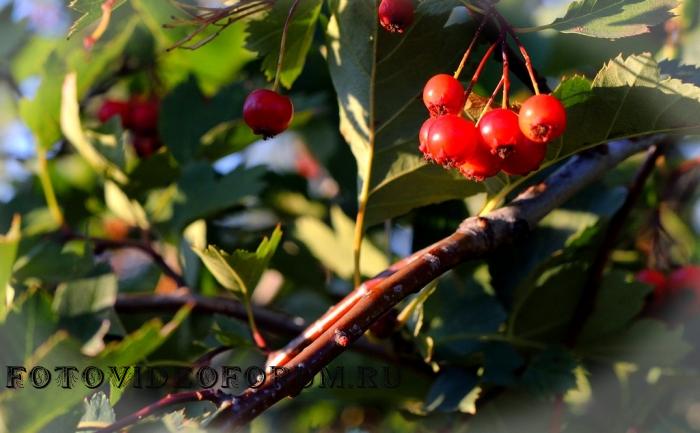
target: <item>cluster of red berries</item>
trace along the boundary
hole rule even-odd
[[[287,129],[292,120],[294,112],[293,105],[291,99],[272,90],[262,89],[257,89],[249,94],[244,102],[243,111],[243,117],[246,124],[252,129],[255,134],[261,135],[265,138],[271,138]]]
[[[525,175],[538,169],[545,157],[547,143],[559,137],[566,129],[566,112],[560,101],[553,96],[540,94],[530,97],[522,106],[519,114],[507,108],[494,109],[485,113],[477,125],[461,116],[466,100],[465,90],[457,79],[447,74],[440,74],[431,78],[426,84],[423,94],[423,101],[431,116],[423,125],[419,133],[420,149],[427,159],[449,168],[456,168],[469,179],[481,180],[498,174],[501,170],[511,175]]]
[[[123,128],[128,130],[132,133],[133,139],[132,143],[136,152],[139,157],[144,158],[149,156],[156,152],[162,145],[158,135],[159,100],[153,97],[134,96],[127,101],[121,101],[108,99],[104,101],[98,112],[98,118],[103,123],[116,116],[120,117]]]
[[[655,314],[662,312],[669,305],[675,307],[678,311],[673,312],[680,319],[686,318],[681,316],[691,316],[700,313],[700,266],[696,265],[689,265],[676,269],[667,275],[657,270],[651,269],[645,269],[636,274],[636,279],[653,287],[653,291],[652,300],[650,306],[651,312]],[[677,305],[680,301],[681,305]]]

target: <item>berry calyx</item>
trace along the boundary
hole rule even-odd
[[[449,114],[435,119],[430,127],[428,136],[426,157],[439,164],[449,167],[463,164],[470,156],[479,142],[479,134],[477,128],[472,122],[453,114]]]
[[[134,97],[129,102],[128,116],[123,117],[125,126],[137,132],[150,134],[156,131],[158,127],[159,107],[159,101],[155,98],[146,98]]]
[[[97,116],[101,123],[105,123],[113,117],[118,116],[122,118],[122,119],[126,117],[129,108],[127,103],[122,101],[110,100],[108,99],[103,102],[98,111]]]
[[[504,159],[510,155],[524,138],[519,126],[519,119],[518,115],[509,109],[502,108],[489,111],[483,117],[479,123],[479,128],[483,141],[492,153]]]
[[[531,97],[524,102],[519,113],[519,125],[522,132],[526,137],[533,141],[541,143],[547,143],[561,136],[565,132],[567,121],[566,111],[563,105],[555,96],[540,94]]]
[[[386,30],[393,33],[402,33],[413,23],[414,17],[414,6],[412,0],[382,0],[378,9],[378,14],[380,25]]]
[[[497,175],[501,169],[503,163],[502,159],[492,154],[487,145],[481,140],[477,139],[477,142],[473,145],[469,156],[457,169],[467,178],[474,181],[482,181],[490,177]]]
[[[436,117],[448,114],[459,114],[463,109],[465,102],[464,88],[460,82],[452,76],[447,74],[439,74],[432,77],[426,84],[423,91],[423,100],[426,107],[432,116]]]
[[[255,134],[261,135],[265,138],[271,138],[287,129],[293,117],[293,106],[290,98],[271,90],[263,89],[257,89],[249,94],[244,103],[243,110],[243,117],[246,124],[252,129]]]
[[[429,132],[430,128],[436,119],[437,118],[428,118],[423,124],[420,130],[419,135],[419,150],[427,156],[429,139]]]
[[[502,167],[503,171],[510,175],[524,176],[539,169],[546,155],[547,145],[543,143],[534,142],[522,136],[521,141],[516,145],[513,152],[505,159]]]

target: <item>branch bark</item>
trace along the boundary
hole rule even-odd
[[[481,257],[535,227],[541,219],[607,171],[628,157],[647,148],[657,140],[651,138],[637,141],[614,142],[597,148],[574,157],[543,182],[524,191],[507,206],[480,217],[467,218],[452,235],[434,244],[416,256],[412,256],[408,263],[359,295],[354,292],[350,296],[355,298],[350,307],[319,336],[286,362],[284,374],[271,376],[259,387],[248,390],[231,400],[231,406],[214,420],[214,426],[230,430],[244,425],[284,397],[295,395],[302,391],[304,384],[364,334],[374,322],[403,299],[462,262]]]

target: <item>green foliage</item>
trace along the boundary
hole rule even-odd
[[[284,57],[281,69],[280,83],[289,89],[302,71],[311,45],[323,2],[322,0],[300,1],[289,23]],[[274,80],[277,68],[280,46],[284,24],[288,17],[290,8],[294,0],[281,0],[275,2],[269,12],[259,19],[249,22],[247,29],[246,47],[262,59],[262,70],[268,80]]]
[[[18,246],[20,238],[20,225],[21,221],[19,217],[14,217],[11,227],[7,234],[0,236],[0,323],[3,322],[7,313],[7,308],[9,300],[8,290],[17,253]]]
[[[99,19],[103,15],[102,6],[105,2],[104,0],[71,0],[68,7],[81,14],[79,18],[74,22],[69,30],[69,37],[75,33],[80,31]],[[125,3],[126,0],[116,0],[113,4],[112,9],[113,11]]]
[[[614,39],[638,35],[649,32],[651,27],[662,23],[672,16],[671,12],[678,4],[678,0],[576,0],[571,3],[565,15],[550,24],[536,28],[537,30],[552,29],[565,33],[572,33],[601,38]]]

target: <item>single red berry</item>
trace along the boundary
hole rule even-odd
[[[419,149],[423,154],[427,156],[428,148],[429,136],[429,132],[430,128],[436,119],[437,118],[428,118],[423,124],[420,130],[419,135],[419,142],[420,144]]]
[[[515,150],[515,148],[524,138],[519,126],[519,119],[517,114],[511,110],[502,108],[489,111],[483,117],[479,123],[480,132],[484,142],[492,153],[504,159]]]
[[[426,84],[423,91],[423,100],[426,107],[433,117],[448,114],[460,114],[464,106],[465,102],[464,88],[460,82],[452,76],[447,74],[439,74],[432,77]]]
[[[692,289],[700,292],[700,265],[689,265],[677,269],[670,274],[667,281],[669,289],[673,290]]]
[[[120,101],[112,100],[108,100],[110,99],[104,101],[99,110],[97,114],[98,118],[103,124],[113,117],[119,116],[123,119],[126,115],[128,111],[128,103]]]
[[[655,291],[664,291],[667,286],[667,280],[666,276],[662,273],[656,270],[650,269],[644,269],[635,275],[636,280],[654,287]]]
[[[538,143],[530,140],[521,135],[521,141],[517,143],[513,150],[504,161],[503,167],[503,171],[510,175],[515,175],[524,176],[539,169],[546,155],[547,145],[543,143]]]
[[[482,181],[489,177],[497,175],[501,169],[503,163],[502,159],[492,154],[487,145],[477,135],[477,140],[472,147],[469,157],[457,168],[466,178],[475,181]]]
[[[133,137],[133,143],[134,149],[139,157],[143,159],[148,157],[155,153],[162,145],[157,135],[148,134],[144,134],[136,132]]]
[[[382,0],[378,9],[378,15],[381,26],[388,31],[394,33],[402,33],[413,23],[414,17],[414,6],[412,0]]]
[[[447,167],[463,164],[473,151],[472,149],[479,143],[479,134],[474,123],[467,120],[456,115],[450,114],[435,119],[430,128],[426,156],[436,162]]]
[[[128,116],[124,117],[125,127],[134,131],[147,134],[151,134],[158,129],[159,105],[159,101],[155,98],[151,98],[133,97],[129,103],[129,107]]]
[[[287,129],[293,117],[293,106],[290,98],[273,91],[265,89],[259,89],[250,93],[244,102],[243,111],[244,122],[256,133],[266,138],[272,137]]]
[[[561,102],[555,96],[539,94],[531,97],[524,102],[520,110],[519,117],[519,125],[522,132],[530,140],[542,143],[547,143],[557,138],[563,134],[566,128],[567,120],[566,110]]]

